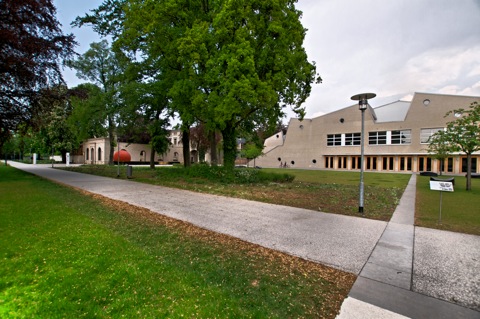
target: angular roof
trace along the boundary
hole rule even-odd
[[[405,101],[399,101],[394,102],[374,108],[373,110],[376,117],[376,123],[395,122],[400,122],[405,120],[407,114],[411,104],[411,102]]]

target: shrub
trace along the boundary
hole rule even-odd
[[[235,183],[242,184],[275,182],[279,183],[292,182],[295,176],[284,173],[281,174],[277,173],[268,173],[257,169],[239,168],[234,169],[233,172],[220,166],[211,166],[204,164],[198,164],[190,167],[181,169],[178,173],[191,178],[200,178],[228,184]]]

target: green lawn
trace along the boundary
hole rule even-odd
[[[295,181],[311,183],[328,184],[337,184],[359,186],[360,172],[324,170],[310,170],[292,169],[270,168],[269,169],[262,169],[267,172],[282,173],[287,173],[295,176]],[[364,172],[364,180],[365,186],[378,186],[384,188],[399,188],[404,189],[408,183],[408,182],[412,174],[385,173],[371,172]]]
[[[0,255],[2,262],[0,269],[0,318],[7,318],[282,318],[334,318],[355,279],[353,275],[249,244],[230,237],[213,233],[131,206],[96,196],[87,195],[5,166],[0,166]]]
[[[417,181],[416,212],[416,225],[424,227],[434,228],[478,235],[480,235],[480,179],[472,179],[472,190],[467,192],[466,190],[466,178],[463,176],[441,176],[441,178],[455,177],[455,181],[454,192],[442,192],[442,209],[441,224],[439,223],[440,209],[440,192],[430,190],[429,182],[430,178],[425,176],[418,176]]]
[[[236,169],[236,175],[243,181],[227,179],[216,168],[209,172],[205,165],[196,165],[187,170],[180,167],[160,167],[153,170],[146,167],[133,167],[133,179],[136,181],[212,194],[235,197],[275,204],[290,206],[331,213],[355,216],[360,216],[372,219],[388,221],[393,213],[410,178],[411,174],[373,173],[365,173],[365,215],[358,214],[359,196],[359,172],[353,172],[316,170],[275,169]],[[69,170],[112,177],[117,177],[117,167],[104,165],[100,166],[85,165],[85,166],[68,168]],[[293,182],[272,180],[269,175],[279,177],[288,175],[296,177]],[[263,180],[252,182],[244,177],[254,173],[262,176]],[[126,166],[120,166],[120,178],[126,178]]]

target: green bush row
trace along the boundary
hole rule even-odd
[[[248,184],[253,183],[266,183],[271,182],[282,183],[291,182],[295,179],[294,175],[283,173],[278,173],[264,172],[258,169],[242,168],[236,168],[232,171],[220,166],[211,166],[203,164],[198,164],[187,168],[175,169],[169,170],[174,174],[178,174],[179,178],[181,176],[193,178],[199,178],[217,182],[228,183]]]

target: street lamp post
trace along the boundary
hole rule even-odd
[[[360,172],[359,199],[359,213],[364,214],[364,113],[367,108],[368,104],[368,100],[373,98],[377,95],[373,93],[361,93],[363,94],[358,94],[351,97],[352,100],[359,101],[359,108],[361,112],[361,151]]]

